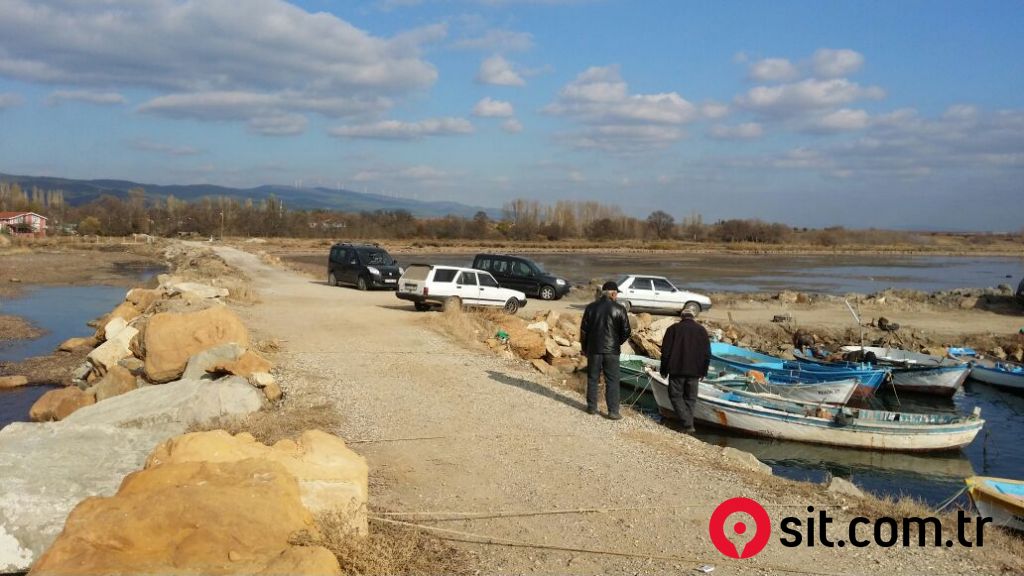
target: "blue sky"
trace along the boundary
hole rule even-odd
[[[243,187],[269,183],[336,186],[428,200],[450,200],[495,207],[514,197],[610,201],[639,216],[661,208],[681,218],[697,211],[707,220],[749,216],[807,226],[966,228],[997,231],[1022,229],[1024,181],[1024,3],[1014,2],[630,2],[606,0],[381,0],[374,2],[247,0],[0,0],[0,172],[80,178],[120,178],[153,183],[210,183]]]

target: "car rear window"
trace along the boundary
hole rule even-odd
[[[431,267],[427,265],[411,265],[406,270],[403,276],[404,279],[422,281],[426,279],[431,269]]]
[[[435,271],[433,281],[435,282],[448,283],[452,282],[455,278],[459,270],[443,268],[437,268]]]

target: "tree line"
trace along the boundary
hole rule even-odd
[[[795,241],[825,246],[914,242],[914,234],[876,230],[858,231],[835,227],[813,230],[753,219],[727,219],[708,224],[695,212],[679,220],[660,209],[643,218],[627,215],[617,206],[590,201],[560,201],[546,205],[535,200],[517,199],[505,203],[498,219],[481,211],[472,216],[417,217],[405,210],[383,210],[356,213],[325,210],[289,209],[281,199],[272,196],[261,200],[209,197],[187,203],[172,196],[149,198],[143,188],[132,188],[124,198],[107,194],[81,206],[69,206],[61,190],[22,189],[18,184],[0,182],[0,211],[32,211],[50,218],[50,234],[125,236],[129,234],[222,236],[371,239],[478,240],[544,241],[579,240],[601,241],[634,240],[782,244]]]

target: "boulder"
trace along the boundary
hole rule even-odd
[[[263,407],[263,394],[251,386],[242,378],[232,376],[211,382],[206,380],[182,380],[157,386],[146,386],[83,409],[68,417],[67,423],[96,425],[101,424],[138,427],[162,425],[173,425],[174,433],[181,433],[191,424],[204,422],[223,416],[246,415]]]
[[[109,339],[101,345],[93,350],[88,354],[87,359],[94,368],[94,372],[100,374],[104,374],[121,360],[131,355],[129,344],[133,337],[138,333],[134,327],[128,326],[118,332],[114,337]]]
[[[221,288],[193,282],[176,282],[168,285],[167,288],[168,293],[172,295],[180,295],[187,298],[190,297],[200,299],[209,299],[224,298],[228,296],[229,292],[227,288]]]
[[[265,372],[257,372],[248,376],[248,380],[249,384],[257,388],[264,388],[269,385],[275,384],[275,379],[272,374]]]
[[[579,321],[574,321],[569,318],[567,318],[563,315],[560,319],[558,326],[559,331],[563,333],[568,340],[572,341],[579,340],[580,334],[580,326]]]
[[[519,357],[527,360],[540,359],[546,354],[546,338],[539,332],[525,329],[521,325],[509,324],[505,329],[509,336],[508,343],[510,350]]]
[[[639,329],[648,329],[651,325],[653,321],[652,315],[648,313],[639,313],[641,314],[636,314],[637,322]]]
[[[148,289],[136,288],[129,291],[126,296],[126,301],[130,303],[144,313],[157,301],[163,297],[163,292],[155,289]]]
[[[341,438],[316,429],[304,432],[298,440],[282,440],[270,447],[256,441],[250,434],[244,433],[233,436],[222,429],[183,435],[169,440],[160,445],[147,460],[146,468],[189,462],[237,462],[251,459],[268,460],[281,464],[298,482],[303,504],[313,513],[338,512],[350,520],[349,525],[353,533],[363,535],[367,533],[368,466],[364,458],[348,448]]]
[[[545,342],[546,358],[560,358],[562,354],[560,346],[552,339],[546,339]]]
[[[118,317],[114,317],[105,323],[103,327],[104,339],[108,340],[114,338],[123,330],[128,327],[128,323],[125,319]]]
[[[723,447],[721,454],[724,459],[739,467],[756,472],[771,475],[772,471],[771,467],[763,463],[750,453],[729,447]]]
[[[264,395],[269,402],[276,402],[283,397],[283,392],[279,385],[275,382],[271,381],[263,386],[262,388]]]
[[[864,498],[864,494],[859,488],[849,481],[839,477],[832,476],[828,482],[826,489],[828,493],[839,496],[845,496],[859,499]]]
[[[83,499],[93,496],[106,496],[114,493],[125,475],[140,468],[154,447],[172,434],[158,427],[124,428],[102,425],[76,426],[65,421],[42,424],[13,422],[0,430],[0,573],[25,572],[61,531],[70,512]]]
[[[248,378],[250,375],[258,373],[269,373],[273,368],[273,364],[269,361],[263,358],[254,352],[247,350],[234,360],[226,361],[215,365],[210,372],[219,373],[227,373]]]
[[[95,395],[95,400],[99,402],[134,390],[138,387],[136,377],[127,369],[119,365],[115,365],[91,389]]]
[[[123,302],[102,319],[95,335],[96,338],[101,341],[113,337],[106,333],[106,326],[112,321],[116,319],[122,320],[126,325],[143,313],[137,308],[129,302]]]
[[[301,533],[318,533],[312,514],[302,506],[297,480],[280,464],[273,461],[252,459],[233,462],[186,462],[153,467],[128,475],[114,497],[86,499],[73,510],[62,533],[32,568],[35,575],[78,573],[83,574],[267,574],[287,567],[290,571],[302,566],[306,571],[297,574],[341,574],[337,560],[323,549],[290,544],[291,539]]]
[[[202,351],[219,345],[232,342],[246,348],[249,342],[248,332],[236,315],[225,307],[216,307],[192,313],[174,313],[168,312],[156,314],[150,318],[146,328],[144,342],[146,357],[146,377],[153,382],[165,382],[175,379],[183,373],[189,358]]]
[[[119,361],[118,366],[119,366],[129,371],[133,376],[141,376],[144,372],[144,362],[136,357],[130,356]]]
[[[96,346],[97,342],[94,337],[79,337],[67,339],[58,346],[58,350],[68,352],[88,347],[89,348]]]
[[[775,299],[776,299],[783,303],[796,303],[798,300],[798,294],[794,292],[790,291],[784,291],[776,294]]]
[[[550,327],[548,323],[544,321],[540,321],[533,323],[526,326],[527,330],[535,331],[543,334],[547,334],[550,329]]]
[[[15,375],[11,376],[0,376],[0,389],[14,388],[24,386],[28,384],[28,378],[20,375]]]
[[[996,358],[1000,360],[1007,360],[1007,355],[1003,348],[996,346],[998,347],[993,347],[988,351],[988,355]]]
[[[206,377],[213,379],[209,374],[218,372],[215,367],[235,361],[245,353],[245,348],[233,342],[225,343],[201,351],[189,358],[184,371],[180,377],[184,379],[196,380]]]
[[[566,338],[565,337],[556,335],[552,339],[560,346],[564,347],[568,347],[572,346],[573,342]]]
[[[532,359],[531,363],[536,370],[541,373],[547,375],[552,373],[552,366],[542,359]]]
[[[29,413],[30,419],[35,422],[62,420],[81,408],[94,404],[96,400],[94,393],[81,390],[76,387],[73,386],[49,391],[42,395],[32,406]]]

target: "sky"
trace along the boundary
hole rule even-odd
[[[0,0],[0,172],[78,178],[117,178],[157,184],[208,183],[239,187],[275,184],[340,188],[426,200],[448,200],[495,208],[512,198],[613,202],[638,217],[662,208],[679,219],[699,213],[707,223],[726,218],[760,218],[794,225],[1018,231],[1024,222],[1024,2],[852,1],[381,0],[367,2],[255,0]]]

